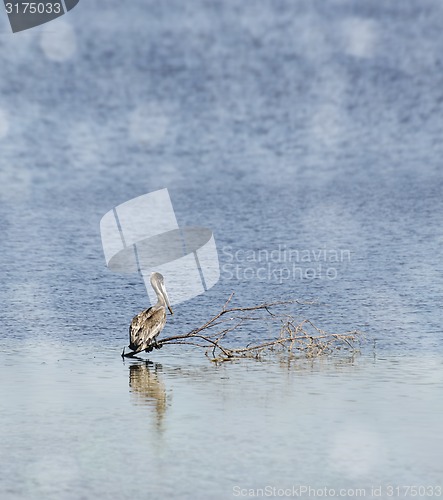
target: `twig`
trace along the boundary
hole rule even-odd
[[[223,306],[221,311],[208,320],[205,324],[185,334],[168,337],[158,341],[158,347],[168,344],[188,345],[199,348],[204,348],[206,355],[216,361],[225,361],[237,358],[251,357],[258,358],[261,354],[278,349],[282,352],[286,351],[292,355],[294,349],[308,357],[314,357],[340,350],[345,345],[354,351],[364,335],[360,332],[355,330],[341,334],[330,334],[319,328],[308,319],[298,322],[290,315],[286,313],[279,313],[269,310],[280,306],[294,304],[311,304],[315,302],[304,302],[297,300],[281,301],[246,307],[229,307],[235,293],[232,293]],[[249,344],[244,347],[229,346],[226,342],[232,337],[227,334],[241,330],[242,325],[252,321],[273,322],[280,325],[280,331],[277,337],[257,344]],[[122,356],[130,357],[138,353],[123,354]],[[255,311],[259,314],[249,315],[250,311]],[[220,319],[224,316],[234,314],[226,319]],[[213,332],[205,333],[213,328],[217,330]],[[226,323],[230,323],[233,325],[225,328]]]

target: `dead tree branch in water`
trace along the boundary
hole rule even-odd
[[[354,351],[362,338],[362,333],[356,330],[338,334],[329,333],[317,327],[308,319],[298,322],[289,314],[275,312],[277,306],[296,304],[311,304],[307,302],[301,302],[296,300],[265,303],[250,307],[229,307],[234,294],[233,292],[224,305],[221,311],[203,325],[185,334],[165,338],[157,341],[159,347],[169,344],[175,344],[188,345],[205,349],[205,353],[214,361],[225,361],[240,358],[258,358],[267,352],[285,352],[289,354],[299,354],[311,358],[341,350]],[[242,326],[254,322],[272,324],[274,331],[278,326],[279,330],[278,336],[256,344],[252,343],[242,347],[229,346],[229,341],[235,338]]]

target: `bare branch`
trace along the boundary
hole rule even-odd
[[[221,311],[208,320],[205,324],[185,334],[168,337],[158,341],[158,347],[168,344],[188,345],[205,349],[205,354],[215,361],[225,361],[237,358],[251,357],[257,358],[266,352],[286,352],[293,357],[295,351],[307,357],[315,357],[344,349],[355,350],[363,337],[362,333],[356,330],[338,334],[328,333],[318,327],[308,319],[298,322],[289,314],[271,310],[285,305],[298,304],[312,304],[316,302],[304,302],[297,300],[281,301],[246,307],[229,307],[235,293],[232,293],[223,306]],[[229,340],[238,340],[238,336],[228,335],[235,332],[240,333],[242,325],[259,321],[275,325],[275,329],[279,331],[275,338],[268,339],[256,344],[250,343],[243,347],[228,344]],[[221,317],[233,314],[228,318]],[[227,322],[233,325],[228,327]],[[212,329],[216,331],[207,331]]]

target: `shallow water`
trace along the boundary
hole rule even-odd
[[[232,498],[239,488],[310,486],[318,488],[368,488],[383,485],[382,497],[388,497],[387,485],[437,486],[441,481],[443,356],[441,303],[442,188],[441,158],[443,137],[442,4],[436,0],[392,2],[310,1],[204,2],[109,2],[104,6],[92,0],[50,25],[14,35],[9,34],[5,14],[0,12],[0,163],[1,299],[0,430],[0,488],[5,499],[154,498]],[[325,330],[337,332],[358,328],[374,339],[356,357],[287,362],[283,359],[213,365],[201,354],[177,346],[165,348],[149,357],[153,363],[120,360],[130,319],[148,304],[141,278],[116,275],[106,269],[100,241],[99,220],[109,209],[134,197],[167,186],[180,225],[209,227],[214,231],[221,267],[221,281],[205,294],[179,306],[166,326],[168,335],[189,330],[217,311],[233,290],[235,305],[293,298],[317,300],[317,305],[294,306],[291,311],[299,320],[308,317]],[[250,328],[243,332],[248,341],[261,339],[263,332]]]
[[[443,386],[441,361],[431,356],[334,358],[290,363],[286,361],[244,362],[215,366],[201,357],[183,351],[158,353],[153,362],[122,362],[111,347],[99,353],[86,352],[85,347],[39,342],[20,353],[8,356],[2,366],[2,400],[9,403],[1,408],[2,473],[5,498],[231,498],[238,488],[289,488],[307,485],[317,489],[365,488],[368,498],[372,487],[392,485],[437,485],[441,483],[441,464],[442,436],[435,431],[441,426],[441,400],[437,397]]]

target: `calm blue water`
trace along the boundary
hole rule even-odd
[[[442,304],[443,126],[443,5],[436,0],[394,2],[337,0],[322,1],[122,2],[83,2],[56,22],[20,34],[10,35],[5,12],[0,12],[0,126],[1,336],[0,485],[5,499],[154,498],[235,498],[235,488],[288,487],[299,484],[322,488],[369,488],[379,485],[438,486],[442,478],[441,398],[443,382]],[[313,363],[243,363],[214,367],[199,353],[173,346],[153,354],[153,366],[119,359],[131,318],[148,304],[142,279],[114,274],[105,267],[99,232],[99,219],[113,207],[139,195],[168,187],[179,224],[209,227],[214,231],[222,273],[221,281],[206,294],[178,307],[166,326],[169,334],[184,332],[208,319],[234,290],[236,306],[292,298],[317,300],[317,305],[293,307],[292,313],[334,333],[359,328],[378,341],[375,353],[370,346],[354,359],[319,360]],[[261,333],[251,328],[244,335],[256,341]]]

